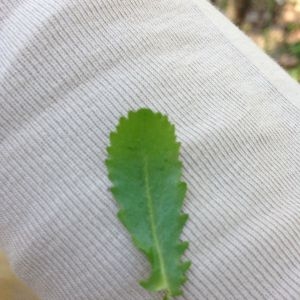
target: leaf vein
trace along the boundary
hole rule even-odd
[[[147,203],[147,207],[149,212],[149,216],[152,235],[155,247],[157,251],[158,255],[159,263],[161,267],[161,272],[167,289],[167,293],[171,292],[170,286],[167,275],[164,259],[160,243],[157,232],[156,220],[155,219],[154,208],[153,201],[150,188],[149,179],[148,161],[146,155],[144,155],[144,166],[145,186]]]

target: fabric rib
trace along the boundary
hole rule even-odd
[[[176,127],[184,169],[184,180],[189,184],[184,210],[190,216],[182,237],[191,243],[186,255],[192,262],[182,299],[300,299],[300,142],[299,121],[300,89],[272,60],[268,58],[237,29],[206,1],[84,0],[26,0],[1,0],[0,5],[0,193],[0,247],[5,250],[17,275],[44,300],[79,299],[120,300],[161,299],[161,295],[149,293],[139,286],[138,281],[149,275],[149,267],[144,257],[133,247],[127,232],[116,218],[117,207],[109,191],[110,185],[104,163],[109,132],[114,129],[119,117],[134,109],[145,107],[167,114]]]

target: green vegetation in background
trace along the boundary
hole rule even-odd
[[[290,36],[298,32],[300,36],[300,11],[293,20],[286,16],[296,13],[296,3],[300,8],[300,0],[212,0],[210,1],[221,10],[247,34],[257,42],[260,47],[261,47],[290,73],[293,78],[300,81],[300,39],[291,41]]]

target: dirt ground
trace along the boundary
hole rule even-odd
[[[3,300],[38,300],[38,298],[33,294],[31,290],[24,285],[12,272],[10,269],[9,264],[4,254],[5,253],[0,252],[0,299]]]

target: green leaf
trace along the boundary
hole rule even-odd
[[[113,185],[111,190],[120,208],[118,217],[130,233],[135,246],[145,254],[151,264],[152,270],[150,276],[147,280],[141,281],[141,285],[149,291],[165,291],[165,299],[182,294],[181,286],[186,280],[185,274],[191,262],[182,262],[181,257],[189,243],[179,241],[180,234],[188,216],[181,211],[186,190],[186,184],[180,181],[181,173],[181,163],[178,158],[180,144],[176,142],[175,129],[165,116],[159,113],[155,113],[148,109],[141,109],[134,112],[129,112],[128,118],[122,117],[115,132],[110,135],[110,147],[108,147],[108,158],[106,162],[110,179]]]

